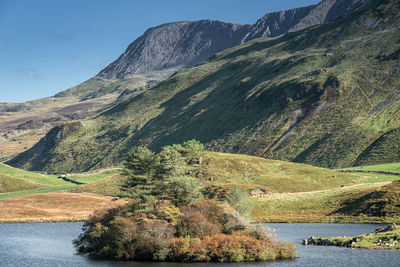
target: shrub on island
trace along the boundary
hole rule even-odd
[[[140,147],[127,157],[126,169],[125,173],[129,178],[125,188],[125,197],[131,198],[131,203],[125,206],[94,214],[84,225],[84,232],[73,242],[80,253],[87,253],[93,257],[126,260],[171,261],[186,262],[203,262],[218,261],[231,262],[254,261],[265,261],[294,258],[296,252],[294,244],[279,242],[263,228],[250,225],[238,212],[227,203],[202,198],[200,181],[188,175],[193,169],[197,168],[204,150],[203,146],[199,142],[192,140],[183,144],[164,147],[161,153],[157,156],[146,148]]]

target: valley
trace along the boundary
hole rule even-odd
[[[287,227],[290,243],[280,239],[265,224],[296,224],[293,228],[305,233],[301,227],[306,223],[323,237],[306,239],[304,245],[331,245],[355,248],[398,250],[400,214],[400,0],[324,0],[314,5],[266,14],[252,25],[209,20],[171,22],[150,28],[130,44],[117,59],[87,81],[49,97],[21,103],[0,103],[0,221],[6,230],[13,223],[62,222],[85,222],[81,232],[73,241],[76,252],[93,258],[122,261],[213,262],[235,262],[298,261],[297,250],[307,256],[306,248],[297,249],[300,238]],[[352,230],[346,224],[367,224],[362,228],[372,232],[374,224],[393,224],[389,228],[379,229],[369,234]],[[328,237],[319,227],[329,234],[347,230],[353,237]],[[334,261],[318,258],[318,262],[328,266]]]
[[[399,180],[398,176],[383,174],[347,173],[295,163],[265,159],[253,156],[208,152],[203,158],[200,171],[192,174],[203,182],[203,193],[210,198],[224,200],[227,194],[235,187],[239,187],[247,191],[253,206],[250,214],[253,222],[308,222],[385,223],[398,222],[400,211],[397,203],[400,195]],[[13,187],[4,190],[0,194],[0,205],[8,212],[0,216],[0,221],[25,221],[49,221],[61,221],[79,220],[72,215],[66,215],[60,219],[56,218],[58,212],[63,211],[63,205],[58,209],[52,208],[57,199],[75,199],[81,203],[86,203],[86,199],[91,197],[101,199],[99,206],[89,201],[84,207],[88,214],[103,205],[108,205],[110,199],[123,193],[123,185],[126,181],[127,177],[118,169],[97,173],[72,174],[69,179],[83,183],[79,185],[64,181],[55,175],[44,175],[23,171],[0,164],[2,175],[13,181]],[[360,167],[360,169],[387,171],[398,170],[400,163]],[[34,220],[29,218],[32,206],[36,209],[46,210],[46,214]],[[14,218],[14,214],[25,206],[28,210]],[[70,205],[78,210],[81,206]],[[69,205],[70,200],[61,202]],[[387,202],[382,206],[381,201]],[[114,203],[121,203],[122,199]]]
[[[192,68],[179,71],[150,89],[90,119],[65,124],[51,131],[33,147],[8,161],[9,165],[35,171],[58,172],[79,172],[121,164],[123,155],[142,144],[158,152],[162,146],[194,138],[202,142],[210,149],[216,151],[254,155],[274,159],[298,162],[329,168],[340,168],[363,164],[388,163],[400,160],[397,147],[399,120],[398,112],[399,100],[398,88],[400,76],[396,55],[399,45],[391,40],[399,34],[397,11],[399,7],[394,3],[380,5],[372,0],[371,6],[378,6],[362,16],[355,14],[332,22],[285,34],[275,38],[259,38],[217,54],[211,59]],[[373,27],[372,21],[380,23]],[[388,17],[385,23],[381,16]]]
[[[72,120],[77,120],[92,117],[99,113],[112,107],[132,96],[140,93],[146,90],[156,83],[164,75],[168,75],[168,71],[156,73],[151,73],[144,75],[133,75],[129,78],[116,81],[106,80],[98,77],[92,78],[85,82],[72,88],[70,88],[51,97],[35,100],[24,103],[0,103],[0,145],[0,160],[4,161],[30,148],[36,143],[52,128]]]

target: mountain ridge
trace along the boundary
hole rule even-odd
[[[4,133],[0,137],[0,160],[5,160],[30,148],[53,127],[72,120],[89,118],[95,116],[133,96],[150,88],[176,71],[180,69],[199,64],[216,53],[262,36],[276,36],[293,30],[298,24],[301,29],[328,20],[332,20],[362,6],[367,0],[325,0],[316,5],[271,13],[265,15],[252,25],[246,25],[208,20],[190,22],[174,22],[150,28],[146,33],[153,32],[154,38],[149,41],[145,34],[132,43],[122,55],[96,76],[81,84],[63,91],[52,97],[21,103],[0,103],[0,131]],[[342,2],[342,8],[334,8],[332,8]],[[165,25],[174,29],[165,31]],[[359,7],[354,7],[354,3],[361,3]],[[131,74],[135,72],[148,72],[141,74]],[[310,22],[303,22],[306,18]],[[159,34],[154,34],[155,29]]]
[[[398,65],[397,53],[400,49],[400,36],[399,1],[391,2],[373,1],[369,8],[332,22],[285,34],[275,38],[257,39],[219,53],[208,61],[189,69],[179,71],[156,86],[120,104],[90,120],[83,121],[78,131],[70,136],[57,140],[57,144],[43,154],[35,154],[34,148],[8,162],[13,165],[33,170],[44,170],[49,172],[87,170],[121,163],[127,153],[137,146],[144,145],[156,151],[163,146],[195,138],[217,151],[248,154],[327,167],[344,167],[353,164],[357,157],[382,135],[400,126],[398,111],[400,98],[397,90],[400,80],[400,71],[394,71]],[[47,140],[43,140],[36,146],[44,146]],[[393,161],[400,160],[392,156]]]
[[[97,76],[109,79],[123,78],[132,74],[137,74],[169,68],[176,70],[194,66],[206,60],[216,53],[260,37],[275,37],[290,31],[294,31],[333,20],[365,7],[371,0],[323,0],[320,4],[268,13],[261,18],[254,24],[241,24],[209,20],[173,22],[160,25],[151,28],[129,45],[125,52],[116,60],[101,71]]]

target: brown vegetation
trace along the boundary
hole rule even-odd
[[[92,213],[96,210],[108,208],[114,208],[127,203],[127,201],[123,199],[114,200],[115,198],[93,194],[85,193],[48,193],[46,194],[40,194],[30,195],[14,198],[0,200],[0,222],[30,222],[61,221],[80,221],[87,220]]]

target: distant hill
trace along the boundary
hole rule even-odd
[[[133,96],[146,90],[154,85],[161,79],[171,74],[170,71],[136,75],[116,81],[108,80],[98,77],[92,78],[81,84],[68,89],[59,93],[54,96],[21,103],[0,103],[0,162],[30,148],[37,142],[52,128],[72,120],[84,119],[95,115]]]
[[[151,89],[139,94],[92,119],[55,128],[34,147],[8,162],[13,165],[33,170],[45,170],[50,172],[71,171],[83,171],[97,167],[103,167],[121,163],[128,152],[138,145],[146,145],[157,151],[164,145],[195,138],[206,144],[210,148],[221,151],[250,154],[269,158],[300,162],[327,167],[342,167],[354,165],[359,157],[378,139],[400,126],[399,108],[400,84],[399,52],[400,48],[400,1],[372,1],[367,8],[332,22],[311,27],[274,38],[257,39],[218,54],[209,60],[193,68],[180,71]],[[399,161],[393,156],[389,156],[384,161]],[[391,134],[385,143],[391,144]],[[370,162],[378,159],[371,155]]]

